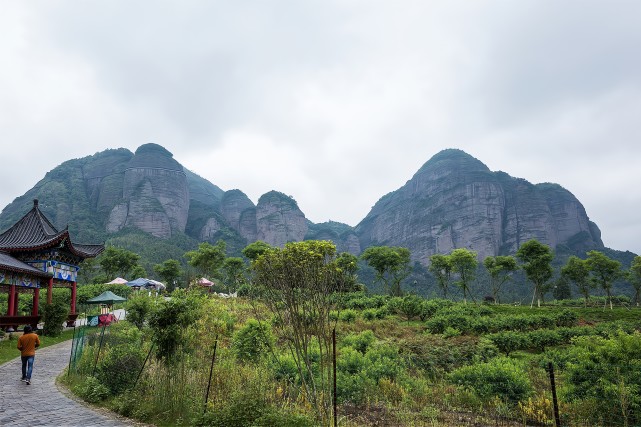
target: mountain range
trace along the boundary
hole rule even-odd
[[[225,240],[231,253],[236,253],[247,244],[257,240],[281,247],[288,241],[323,239],[335,241],[339,251],[347,251],[357,255],[371,245],[403,246],[410,249],[413,260],[425,265],[430,255],[464,247],[477,251],[481,260],[487,255],[514,254],[521,244],[533,238],[563,252],[583,254],[588,250],[604,248],[599,227],[590,220],[581,202],[570,192],[556,183],[534,184],[499,171],[493,172],[479,160],[460,150],[450,149],[439,152],[426,162],[405,185],[381,198],[355,227],[336,222],[315,224],[308,220],[293,198],[277,191],[271,191],[261,196],[255,205],[239,188],[225,191],[182,166],[169,151],[157,144],[143,144],[134,153],[124,148],[105,150],[92,156],[66,161],[49,172],[34,187],[5,207],[0,215],[0,230],[6,229],[30,209],[34,199],[39,199],[41,209],[59,229],[67,225],[77,240],[88,242],[112,241],[130,234],[145,236],[146,241],[163,242],[182,242],[183,247],[195,246],[196,242]]]

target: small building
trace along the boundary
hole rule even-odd
[[[72,241],[67,228],[61,231],[57,230],[40,210],[36,198],[32,209],[16,223],[0,235],[0,291],[9,292],[7,314],[0,317],[0,327],[13,329],[22,324],[29,324],[35,327],[40,319],[38,311],[40,289],[47,289],[47,303],[51,303],[53,287],[69,288],[71,293],[70,312],[67,325],[73,326],[78,315],[76,311],[76,281],[80,263],[85,259],[97,256],[104,250],[104,244],[79,244]],[[33,293],[33,307],[30,315],[18,315],[18,297],[19,293]]]

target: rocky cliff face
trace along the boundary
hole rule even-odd
[[[215,242],[220,239],[227,241],[230,252],[237,252],[249,243],[260,239],[274,246],[283,246],[286,242],[313,239],[331,240],[336,243],[339,252],[346,251],[357,255],[369,245],[403,246],[409,248],[415,260],[424,263],[434,253],[447,253],[455,248],[464,247],[477,251],[480,259],[488,255],[513,254],[523,242],[534,238],[555,248],[562,246],[575,253],[603,248],[598,227],[588,219],[583,205],[569,192],[556,184],[533,184],[500,172],[492,172],[480,161],[459,150],[446,150],[435,155],[401,188],[381,198],[356,228],[336,222],[314,224],[308,221],[292,198],[274,190],[263,195],[256,206],[241,190],[223,191],[208,181],[183,168],[167,150],[155,144],[145,144],[133,153],[125,149],[108,150],[88,157],[68,161],[52,170],[30,190],[5,208],[0,215],[0,232],[11,225],[30,209],[34,198],[40,199],[40,207],[60,229],[70,224],[70,229],[80,240],[99,241],[126,227],[133,227],[164,239],[183,232],[195,240]]]
[[[107,220],[106,228],[107,232],[115,232],[126,226],[133,226],[149,233],[157,237],[166,238],[171,236],[173,231],[184,232],[188,216],[189,206],[189,190],[186,175],[182,166],[173,158],[172,154],[159,145],[153,144],[146,144],[139,147],[134,155],[127,164],[124,171],[122,194],[122,201],[113,207]]]
[[[603,247],[597,227],[590,223],[583,207],[573,195],[558,185],[546,184],[534,185],[524,180],[510,177],[502,172],[491,172],[483,163],[459,150],[445,150],[432,158],[400,189],[381,198],[366,217],[356,228],[362,248],[373,245],[403,246],[409,248],[415,260],[425,264],[430,256],[436,253],[447,253],[456,248],[465,247],[478,252],[480,260],[489,255],[513,254],[522,243],[534,238],[554,248],[559,244],[589,248]]]
[[[296,202],[291,198],[281,193],[275,191],[271,191],[261,196],[256,207],[256,236],[257,240],[261,240],[271,245],[282,247],[288,242],[293,241],[302,241],[307,232],[308,225],[304,215],[300,210]]]

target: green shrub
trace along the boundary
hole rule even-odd
[[[109,388],[100,382],[96,377],[90,376],[85,378],[83,382],[74,387],[74,392],[84,400],[90,403],[97,403],[106,399],[110,394]]]
[[[396,379],[401,372],[405,369],[406,364],[399,354],[399,350],[397,346],[392,343],[379,341],[373,345],[365,355],[366,359],[370,362],[365,366],[365,372],[367,376],[377,382],[384,378],[392,380]]]
[[[582,414],[587,420],[591,420],[594,425],[639,425],[641,421],[641,368],[641,334],[637,332],[632,334],[618,333],[610,338],[590,337],[575,338],[575,347],[570,350],[571,363],[567,363],[565,375],[565,385],[560,396],[567,401],[574,402],[589,401],[589,410]]]
[[[415,295],[410,294],[403,297],[398,304],[397,309],[398,313],[404,317],[405,317],[408,322],[414,318],[420,316],[423,310],[423,298]]]
[[[64,301],[54,299],[51,304],[45,304],[43,312],[43,316],[44,328],[43,332],[45,336],[57,337],[63,332],[64,324],[68,317],[70,308]]]
[[[196,422],[196,426],[219,427],[243,427],[252,426],[262,417],[268,414],[270,409],[264,396],[258,391],[251,389],[239,389],[230,394],[224,403],[219,403],[211,406],[207,410]]]
[[[449,326],[447,327],[446,327],[443,333],[443,337],[445,338],[449,338],[456,337],[461,335],[461,331],[453,327]]]
[[[538,350],[543,351],[548,347],[556,346],[562,343],[562,336],[556,330],[544,329],[528,332],[526,335],[526,339],[531,347]]]
[[[532,393],[532,388],[527,375],[521,364],[509,358],[495,358],[486,363],[481,363],[462,367],[452,372],[449,376],[451,382],[471,390],[480,397],[486,399],[497,397],[510,403],[514,404],[528,397]]]
[[[250,361],[255,362],[268,353],[274,344],[274,338],[269,324],[263,322],[261,323],[254,319],[249,319],[241,329],[234,334],[232,344],[233,351],[238,359],[242,361]]]
[[[176,352],[179,346],[183,341],[188,328],[200,317],[200,309],[202,306],[202,297],[194,294],[188,294],[184,290],[178,289],[173,292],[171,299],[161,301],[152,312],[149,318],[149,323],[152,341],[156,347],[156,353],[157,357],[168,361],[172,359]]]
[[[351,309],[347,309],[340,312],[339,318],[341,321],[349,323],[354,321],[357,317],[357,313],[356,311]]]
[[[315,421],[309,417],[304,415],[287,412],[282,410],[270,409],[255,421],[252,425],[252,427],[313,427],[317,425]]]
[[[377,318],[377,310],[375,309],[367,309],[362,311],[362,315],[363,319],[368,320],[366,321],[371,321]]]
[[[357,334],[349,334],[343,338],[342,343],[345,346],[349,346],[360,352],[361,354],[365,354],[369,348],[376,340],[374,333],[370,330],[367,330]]]
[[[112,395],[119,394],[133,386],[138,374],[142,368],[146,355],[139,346],[129,345],[119,345],[115,347],[107,348],[105,355],[98,364],[96,374],[97,379],[104,384]]]
[[[573,311],[565,309],[561,313],[557,314],[555,319],[556,323],[556,326],[561,327],[571,327],[576,325],[578,320],[578,315]]]
[[[508,356],[514,351],[529,348],[529,341],[527,336],[523,333],[511,331],[506,331],[487,335],[486,338],[490,340],[496,347],[501,352]]]

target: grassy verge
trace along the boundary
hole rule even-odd
[[[7,362],[21,355],[20,354],[16,347],[19,334],[15,334],[15,338],[12,339],[6,338],[0,342],[0,364]],[[56,344],[71,339],[73,336],[73,330],[71,329],[62,332],[59,337],[52,337],[40,336],[41,345],[39,348],[41,348]]]

